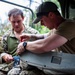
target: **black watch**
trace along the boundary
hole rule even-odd
[[[26,49],[27,42],[25,42],[23,43],[24,49]]]

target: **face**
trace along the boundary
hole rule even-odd
[[[15,16],[10,16],[9,21],[11,22],[12,26],[12,28],[15,30],[13,31],[20,32],[22,30],[24,17],[20,16],[22,15],[17,15]]]
[[[50,29],[53,29],[55,24],[52,17],[49,15],[47,16],[42,16],[41,20],[39,21],[41,21],[41,25],[43,25]]]

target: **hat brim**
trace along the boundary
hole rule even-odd
[[[38,23],[40,21],[41,17],[42,16],[38,17],[34,20],[33,21],[34,24]]]

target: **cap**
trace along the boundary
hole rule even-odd
[[[41,4],[40,5],[37,9],[36,11],[37,13],[36,14],[37,18],[33,21],[34,24],[39,22],[41,18],[43,15],[47,15],[51,10],[51,12],[54,11],[52,12],[57,11],[58,7],[52,2],[44,2]]]

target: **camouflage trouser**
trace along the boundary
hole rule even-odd
[[[25,63],[21,61],[20,64],[20,66],[16,67],[14,67],[9,71],[7,75],[46,75],[44,72],[36,67],[28,65]]]
[[[3,63],[4,64],[0,64],[0,75],[7,75],[8,70],[9,70],[7,66],[7,64]]]
[[[26,70],[22,70],[22,69],[18,67],[18,68],[15,67],[9,71],[7,75],[47,75],[41,70],[40,70],[37,68],[29,65],[27,69]]]
[[[0,75],[6,75],[6,73],[5,73],[1,71],[0,70]]]

